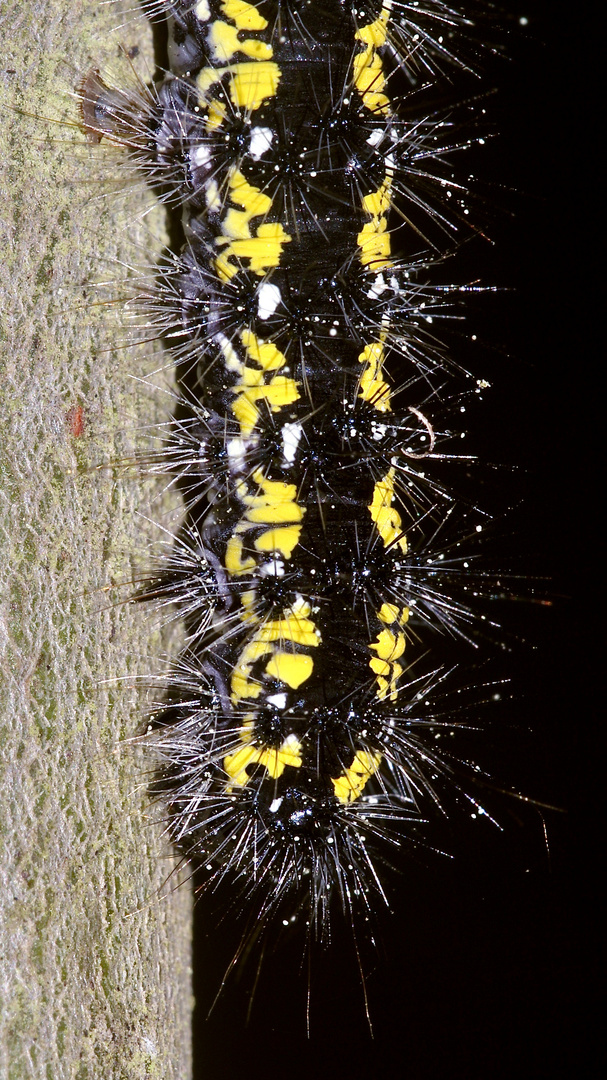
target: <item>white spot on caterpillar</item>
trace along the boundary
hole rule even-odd
[[[286,693],[278,693],[273,695],[272,695],[267,698],[268,703],[274,705],[276,708],[283,709],[286,707],[287,701],[287,697]]]
[[[282,796],[273,800],[269,808],[269,812],[274,814],[278,811],[283,801],[283,797]]]
[[[270,562],[263,564],[259,569],[260,576],[264,577],[271,576],[280,577],[284,576],[285,571],[284,567],[284,563],[282,559],[277,558]]]
[[[264,127],[252,127],[251,134],[249,152],[254,161],[258,161],[264,153],[270,151],[274,133],[270,128]]]
[[[382,274],[381,273],[376,276],[373,284],[367,292],[367,296],[371,299],[378,299],[381,295],[388,287]]]
[[[192,155],[192,162],[195,167],[202,167],[208,165],[211,159],[211,152],[209,146],[205,144],[200,144],[193,148]]]
[[[222,202],[220,197],[218,185],[215,180],[209,180],[205,192],[205,201],[209,210],[220,210],[222,206]]]
[[[229,460],[235,471],[243,471],[247,465],[246,456],[249,446],[247,441],[239,438],[235,438],[228,441],[226,448]]]
[[[227,370],[239,372],[241,368],[241,362],[232,344],[226,336],[222,334],[217,334],[214,339],[219,346],[223,354]]]
[[[302,433],[302,425],[299,423],[286,423],[282,429],[283,451],[283,456],[285,464],[289,466],[293,464]]]
[[[375,147],[379,145],[383,138],[385,133],[384,129],[378,128],[372,131],[366,141],[370,145]]]
[[[259,288],[257,293],[258,309],[258,315],[261,320],[265,320],[272,316],[281,301],[281,296],[280,289],[275,285],[270,282],[263,282]]]

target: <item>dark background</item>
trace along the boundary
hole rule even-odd
[[[508,796],[494,802],[502,830],[454,825],[452,861],[427,853],[404,858],[400,876],[390,875],[392,915],[379,916],[380,949],[363,957],[375,1036],[370,1038],[350,930],[336,919],[332,948],[312,963],[311,1038],[306,1037],[307,971],[300,971],[302,942],[289,940],[266,952],[249,1022],[246,1017],[256,962],[232,977],[207,1020],[208,1010],[240,938],[232,916],[221,923],[205,899],[197,905],[194,1043],[198,1077],[337,1077],[478,1080],[592,1075],[582,1059],[592,1028],[584,1001],[592,979],[594,942],[584,934],[592,904],[590,838],[595,812],[589,766],[597,749],[598,695],[591,693],[601,666],[595,403],[598,408],[598,354],[589,329],[594,306],[590,256],[597,217],[589,158],[593,140],[585,121],[593,99],[593,67],[581,8],[576,20],[557,5],[533,1],[518,6],[529,27],[513,33],[507,46],[511,59],[490,67],[489,83],[500,89],[489,108],[500,134],[482,162],[498,211],[489,230],[495,245],[471,246],[467,274],[505,290],[482,299],[471,315],[482,339],[494,344],[483,355],[479,375],[490,367],[494,388],[471,431],[476,454],[513,467],[493,475],[512,503],[513,476],[519,503],[503,523],[502,551],[530,577],[542,575],[535,592],[552,604],[513,601],[504,617],[506,627],[525,639],[500,661],[513,686],[503,725],[493,720],[482,764],[530,798],[557,809],[528,806]]]

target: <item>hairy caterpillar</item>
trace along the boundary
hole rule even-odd
[[[168,4],[170,72],[158,86],[135,94],[114,89],[93,71],[82,87],[82,114],[89,138],[117,141],[171,209],[184,245],[161,265],[156,279],[134,293],[145,334],[161,336],[176,364],[183,397],[157,467],[177,477],[186,497],[187,520],[165,573],[141,595],[175,601],[186,617],[189,647],[170,679],[169,703],[156,718],[155,747],[164,763],[153,788],[169,805],[170,835],[184,851],[206,865],[213,881],[230,875],[263,924],[277,912],[305,919],[314,938],[327,936],[332,895],[349,915],[373,908],[370,889],[384,895],[374,851],[423,819],[425,799],[441,808],[440,783],[454,774],[450,757],[434,749],[441,730],[459,726],[428,709],[426,699],[443,677],[406,674],[404,655],[427,626],[461,634],[473,617],[468,602],[450,598],[450,589],[467,568],[457,533],[447,538],[447,563],[437,537],[454,511],[454,498],[418,461],[435,456],[435,428],[415,402],[444,398],[445,355],[428,327],[449,308],[449,292],[422,283],[437,236],[456,236],[467,213],[465,193],[442,160],[453,147],[441,118],[402,119],[391,87],[459,60],[448,42],[467,22],[444,5],[308,5],[300,12],[285,4],[254,5],[228,0],[218,5]],[[392,388],[386,374],[392,356],[400,356],[403,383]],[[391,249],[403,231],[403,254]]]
[[[171,308],[170,303],[168,303],[168,298],[165,292],[162,297],[163,312],[168,314],[168,319],[175,319],[175,310]],[[431,415],[434,419],[431,406],[427,407],[429,408],[424,407],[425,410],[420,409],[423,416]],[[191,359],[191,354],[186,350],[183,356],[183,360],[186,365],[190,363]],[[187,423],[186,426],[191,433],[192,428],[192,424],[188,421],[188,425]],[[356,516],[362,517],[362,512],[360,508],[356,512]],[[355,628],[359,633],[355,636],[360,638],[360,626],[356,626]],[[428,500],[431,504],[435,496],[427,496]],[[181,431],[185,430],[184,429],[183,422],[180,418],[179,423],[181,423]],[[412,447],[419,448],[417,442],[412,443]],[[162,459],[165,463],[167,459],[165,454]],[[195,326],[195,316],[193,316],[192,322],[193,322]],[[189,469],[190,462],[186,462]],[[140,109],[141,113],[144,112],[143,108]],[[162,176],[166,177],[166,173],[163,173]],[[363,566],[363,571],[368,568]],[[411,430],[413,435],[413,427],[409,429]],[[369,778],[368,784],[372,783]],[[166,285],[166,274],[164,282]],[[318,438],[321,436],[317,435],[314,437]],[[412,422],[409,416],[409,423]],[[399,432],[399,437],[401,437],[401,432]],[[403,426],[403,431],[405,430],[405,426]],[[419,403],[419,399],[415,399]],[[360,333],[360,328],[357,332]],[[436,365],[438,368],[441,365]],[[422,488],[425,485],[421,484]],[[148,318],[145,315],[144,318]],[[418,430],[422,430],[419,427]],[[216,459],[212,459],[213,462]],[[364,792],[362,796],[364,798]],[[171,323],[170,328],[171,330]],[[271,896],[271,889],[270,894]],[[415,454],[415,449],[414,452]],[[195,491],[194,494],[195,496]]]

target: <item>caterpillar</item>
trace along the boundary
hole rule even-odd
[[[212,11],[220,58],[229,36],[247,47],[224,62],[210,56],[205,26],[189,5],[170,4],[174,30],[172,72],[153,90],[117,91],[95,72],[82,87],[82,110],[89,136],[121,143],[169,208],[178,243],[157,274],[137,290],[141,326],[162,338],[178,370],[183,397],[167,441],[152,467],[180,479],[188,517],[164,572],[140,592],[143,600],[174,599],[186,618],[190,647],[170,679],[170,699],[158,712],[150,739],[164,763],[153,788],[169,807],[171,836],[187,854],[210,866],[211,882],[231,878],[239,906],[247,902],[263,923],[285,905],[321,936],[328,933],[330,899],[337,894],[350,918],[374,906],[383,889],[382,850],[423,831],[424,800],[433,800],[427,761],[440,720],[427,707],[433,678],[399,670],[440,619],[451,629],[469,625],[475,606],[453,601],[457,569],[437,580],[429,566],[434,533],[456,501],[431,473],[441,435],[434,418],[446,397],[445,355],[425,327],[450,303],[424,282],[429,256],[395,255],[391,243],[399,213],[412,227],[414,252],[456,235],[460,220],[438,210],[437,194],[450,188],[439,162],[450,145],[431,120],[412,127],[400,119],[408,94],[392,88],[450,65],[454,53],[438,39],[446,18],[450,33],[464,22],[442,4],[338,13],[330,36],[318,46],[324,101],[316,102],[309,131],[300,117],[311,101],[282,98],[289,50],[303,86],[311,85],[311,22],[280,5],[288,29],[283,42],[272,8],[267,29],[237,23],[265,18],[266,6]],[[258,103],[245,69],[278,65],[276,93]],[[409,368],[401,386],[390,386],[390,365],[405,346]],[[449,778],[449,759],[437,754],[429,765]],[[262,261],[246,253],[255,237]]]
[[[440,787],[454,766],[434,745],[441,728],[458,727],[428,710],[427,699],[443,678],[435,672],[417,676],[406,658],[426,627],[463,634],[474,614],[449,592],[467,564],[458,554],[436,571],[445,554],[436,538],[453,512],[455,499],[419,460],[434,458],[437,432],[413,396],[444,400],[445,354],[427,328],[449,309],[451,291],[422,283],[438,235],[455,237],[467,212],[465,193],[442,160],[452,148],[443,118],[400,116],[412,94],[391,88],[460,62],[449,41],[469,21],[443,4],[309,3],[302,10],[285,3],[223,2],[152,4],[152,14],[167,13],[170,70],[160,82],[133,92],[112,87],[93,69],[81,88],[81,109],[88,138],[118,143],[168,207],[177,244],[151,281],[138,283],[131,305],[147,336],[161,338],[176,366],[182,395],[167,440],[151,466],[176,478],[185,496],[186,518],[164,571],[140,592],[141,599],[175,603],[186,621],[188,646],[170,677],[169,701],[155,714],[153,743],[161,762],[152,793],[168,806],[168,832],[177,847],[208,868],[211,886],[229,875],[239,904],[245,897],[264,926],[279,912],[304,921],[312,937],[328,937],[334,896],[350,918],[385,897],[374,850],[417,828],[425,802],[442,807]],[[405,373],[401,385],[392,386],[387,370],[395,353]],[[462,537],[452,533],[444,547],[456,549]],[[403,253],[392,250],[402,230]],[[454,213],[442,207],[454,195]]]

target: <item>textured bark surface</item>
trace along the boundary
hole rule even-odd
[[[0,425],[0,653],[2,724],[0,731],[0,920],[0,1077],[11,1079],[186,1078],[190,1075],[190,893],[176,886],[156,810],[148,807],[142,762],[130,740],[141,723],[143,675],[158,669],[163,642],[144,611],[114,602],[127,592],[106,587],[131,578],[146,542],[146,486],[111,469],[95,472],[93,466],[132,453],[134,433],[165,414],[162,398],[134,380],[160,364],[150,353],[120,347],[121,333],[94,282],[120,279],[124,260],[148,262],[162,224],[141,216],[146,197],[140,186],[122,183],[118,159],[86,146],[79,130],[38,119],[73,119],[77,111],[71,92],[93,63],[103,70],[128,63],[119,53],[122,44],[144,72],[149,36],[143,20],[92,0],[1,0],[0,121],[1,322]]]

